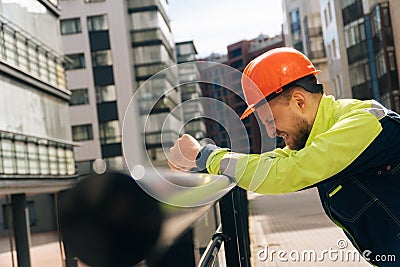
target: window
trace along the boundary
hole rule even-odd
[[[65,19],[60,21],[61,33],[63,35],[80,33],[81,31],[81,27],[80,18],[72,18],[70,19]]]
[[[387,73],[386,62],[385,63],[384,53],[382,49],[378,54],[375,55],[375,65],[376,63],[377,73],[378,77],[381,77]]]
[[[66,55],[68,58],[69,59],[66,64],[65,69],[67,70],[71,70],[85,68],[85,60],[83,52],[78,54],[74,54]]]
[[[13,227],[13,222],[12,209],[11,205],[2,204],[2,210],[4,221],[3,227],[5,230],[9,229],[8,221],[9,220],[5,218],[10,218],[11,226],[12,229]],[[29,226],[35,226],[36,224],[37,219],[35,205],[34,201],[31,200],[26,202],[26,206],[28,211],[29,222]]]
[[[92,52],[92,61],[93,67],[100,66],[108,66],[112,65],[112,57],[111,50],[99,50],[101,51],[96,51]]]
[[[96,97],[97,103],[108,102],[117,100],[116,99],[116,90],[115,85],[107,85],[105,86],[96,86]]]
[[[18,174],[28,174],[28,163],[26,147],[25,143],[20,141],[15,141],[14,144],[15,154],[15,158],[17,167],[16,169]]]
[[[106,15],[97,15],[99,16],[95,16],[87,17],[88,27],[89,32],[97,31],[108,30],[107,17]]]
[[[15,174],[16,172],[16,163],[14,146],[11,140],[3,139],[1,141],[1,149],[3,161],[3,173],[6,174]]]
[[[40,173],[39,162],[39,158],[38,145],[34,143],[27,143],[27,149],[29,164],[29,173],[35,175],[39,174]]]
[[[76,89],[71,91],[70,106],[79,105],[89,104],[88,89],[86,88],[82,89]]]
[[[93,140],[92,125],[90,124],[86,124],[88,125],[82,125],[72,126],[72,131],[73,139],[74,141],[78,141]]]
[[[342,9],[346,8],[346,7],[351,5],[355,3],[355,2],[359,0],[341,0],[341,5]]]
[[[358,62],[350,66],[349,67],[350,80],[351,86],[355,86],[366,83],[370,78],[370,74],[368,62],[369,61],[365,60],[361,62]]]
[[[104,158],[105,163],[106,161],[107,170],[110,171],[120,171],[125,169],[124,166],[124,160],[122,156],[115,156],[117,157],[112,157]]]
[[[329,22],[333,21],[332,20],[332,17],[331,6],[330,2],[328,2],[327,7]]]
[[[396,64],[395,55],[393,51],[389,51],[388,53],[389,65],[390,71],[395,71],[396,69]]]
[[[332,59],[336,59],[337,57],[336,42],[334,38],[332,41]]]
[[[328,10],[324,9],[324,14],[325,22],[325,26],[328,27],[329,23],[328,18],[327,11]]]
[[[38,150],[39,152],[40,173],[44,175],[48,175],[49,173],[49,156],[47,148],[45,146],[41,145]]]
[[[77,161],[76,163],[77,171],[78,175],[85,175],[90,174],[93,170],[93,164],[94,160],[88,160],[84,161]]]
[[[357,44],[367,39],[366,38],[365,27],[364,20],[360,20],[358,21],[350,24],[345,27],[345,38],[346,48],[348,48]]]
[[[162,45],[150,45],[146,46],[134,47],[134,60],[136,64],[140,64],[157,63],[163,62],[168,64],[171,63],[172,65],[171,59],[166,48]]]
[[[118,120],[113,120],[115,121],[104,122],[106,123],[100,123],[99,127],[100,129],[100,138],[101,144],[106,144],[117,143],[121,142],[121,134]]]

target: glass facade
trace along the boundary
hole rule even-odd
[[[64,69],[64,58],[61,52],[61,44],[59,36],[60,26],[57,16],[38,0],[25,1],[21,0],[0,0],[0,63],[8,75],[0,74],[0,111],[2,115],[0,119],[0,177],[5,178],[12,178],[27,177],[38,178],[44,176],[55,178],[59,176],[75,176],[75,166],[73,152],[74,143],[70,141],[72,137],[70,127],[67,94]],[[57,4],[57,1],[53,0],[49,4]]]
[[[31,175],[42,175],[46,176],[73,175],[75,174],[75,167],[73,153],[73,145],[68,143],[53,140],[39,137],[24,135],[13,132],[1,131],[0,129],[0,175],[24,175],[22,176]]]
[[[8,21],[1,17],[0,18],[0,61],[20,70],[30,76],[32,76],[61,90],[65,90],[66,86],[65,81],[65,77],[63,65],[63,57],[59,54],[26,34],[23,30],[12,24]]]
[[[59,31],[59,19],[38,0],[0,0],[0,19],[8,21],[12,21],[11,25],[18,25],[19,29],[35,39],[40,41],[47,46],[57,51],[62,51],[61,42],[60,38],[54,38]]]

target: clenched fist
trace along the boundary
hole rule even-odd
[[[196,157],[200,150],[200,145],[198,141],[190,135],[185,134],[177,140],[174,146],[170,148],[170,151],[168,159],[168,164],[171,169],[176,170],[189,171],[196,167]]]

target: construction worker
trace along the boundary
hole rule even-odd
[[[170,150],[169,163],[171,168],[187,171],[195,168],[213,174],[223,174],[234,178],[240,187],[260,194],[283,194],[317,186],[322,205],[329,218],[340,227],[358,250],[371,264],[379,266],[400,266],[400,115],[386,108],[374,100],[363,101],[354,99],[335,100],[334,96],[328,96],[323,93],[323,86],[317,82],[316,76],[319,72],[305,55],[292,48],[278,48],[269,51],[256,58],[247,65],[242,75],[242,87],[248,106],[241,118],[242,119],[254,112],[263,123],[269,136],[283,138],[286,147],[261,154],[238,154],[211,144],[201,148],[198,142],[190,135],[183,135]]]

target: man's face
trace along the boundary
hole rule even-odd
[[[272,138],[276,136],[281,137],[289,148],[293,150],[299,150],[304,148],[312,127],[301,115],[300,108],[296,105],[295,101],[290,100],[288,103],[274,99],[256,109],[256,113],[266,128],[268,136]]]

